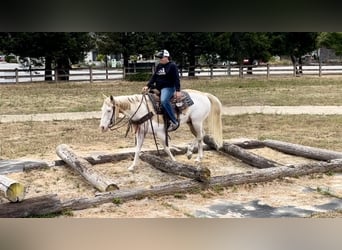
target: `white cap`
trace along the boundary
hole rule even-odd
[[[166,57],[170,57],[170,53],[166,50],[162,50],[158,52],[155,56],[159,58]]]

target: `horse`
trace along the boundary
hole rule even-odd
[[[121,122],[120,117],[127,117],[130,125],[134,128],[136,143],[134,159],[132,163],[128,168],[129,171],[134,171],[136,166],[138,166],[139,156],[146,134],[151,133],[159,138],[162,144],[164,150],[173,161],[177,161],[171,152],[167,142],[167,133],[162,116],[155,111],[151,100],[144,94],[139,94],[119,96],[105,96],[101,110],[102,111],[100,125],[100,131],[105,132]],[[197,144],[198,151],[195,163],[199,165],[203,157],[203,138],[205,134],[204,129],[204,123],[206,120],[209,133],[212,137],[218,148],[222,145],[222,105],[219,99],[215,96],[209,93],[197,91],[197,90],[188,89],[186,90],[194,104],[181,111],[179,118],[179,122],[180,126],[186,123],[195,137],[194,141],[188,146],[187,151],[188,160],[192,157],[192,152]]]

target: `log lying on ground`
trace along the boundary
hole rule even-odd
[[[119,190],[111,192],[104,192],[97,195],[99,196],[88,198],[80,198],[67,200],[62,202],[52,196],[46,203],[44,206],[44,214],[61,212],[65,210],[78,210],[90,208],[95,206],[114,201],[119,202],[124,202],[136,199],[141,199],[147,197],[169,195],[173,195],[177,193],[181,193],[198,192],[209,187],[216,187],[218,186],[225,187],[243,184],[270,181],[280,178],[287,177],[296,177],[315,173],[336,172],[342,172],[342,160],[335,160],[331,162],[315,162],[311,163],[285,166],[274,168],[270,168],[253,171],[246,173],[242,173],[211,177],[209,184],[192,180],[180,181],[169,184],[157,185],[148,189],[141,189]],[[20,217],[36,215],[36,214],[43,215],[42,211],[32,209],[28,211],[26,206],[16,206],[17,208],[15,216],[13,216],[7,211],[9,206],[22,204],[25,202],[29,203],[29,198],[21,203],[10,203],[0,204],[0,217]]]
[[[71,167],[83,176],[84,178],[101,192],[115,190],[119,189],[117,185],[113,182],[94,170],[89,162],[82,158],[77,156],[66,144],[62,144],[57,146],[56,151],[57,155],[63,160]]]
[[[227,143],[235,145],[240,147],[246,149],[260,148],[265,147],[264,143],[261,141],[253,139],[241,138],[235,138],[237,139],[225,140],[223,143],[223,144]],[[208,149],[213,149],[217,150],[217,146],[213,138],[209,135],[205,135],[203,138],[203,142],[210,148]]]
[[[222,146],[219,150],[223,152],[233,156],[250,165],[259,168],[265,168],[278,167],[283,165],[281,164],[276,162],[255,154],[251,152],[249,152],[245,149],[238,146],[230,143],[224,142]],[[213,140],[209,135],[204,138],[204,142],[210,147],[216,148],[216,145]],[[259,145],[261,144],[255,142],[252,144]]]
[[[171,160],[161,158],[157,156],[150,154],[144,153],[140,155],[140,159],[150,164],[154,167],[162,171],[185,177],[191,178],[196,180],[204,182],[208,182],[211,174],[209,169],[208,168],[199,166],[197,167],[191,165],[185,164],[179,162],[175,162]]]
[[[210,185],[215,185],[230,186],[242,184],[254,183],[271,181],[279,178],[290,177],[294,177],[296,178],[300,176],[309,175],[315,173],[340,172],[342,172],[342,160],[333,160],[330,162],[315,162],[300,164],[281,166],[279,167],[262,169],[252,172],[212,177]]]
[[[280,141],[274,140],[265,140],[263,141],[265,145],[266,146],[288,154],[300,156],[312,159],[318,160],[322,160],[326,161],[334,159],[342,159],[342,153],[340,152],[329,150],[323,149],[307,146]]]
[[[261,168],[269,168],[283,166],[283,165],[274,161],[255,154],[235,145],[227,143],[224,143],[221,149],[221,151],[222,151],[229,154],[254,167]]]
[[[63,211],[63,207],[61,201],[58,199],[57,194],[53,194],[47,195],[37,197],[29,198],[19,203],[6,203],[0,204],[0,218],[20,218],[32,216],[40,216],[52,213],[55,213]]]
[[[19,202],[23,200],[25,195],[25,190],[24,185],[14,180],[3,175],[0,175],[0,190],[8,200],[12,202]]]

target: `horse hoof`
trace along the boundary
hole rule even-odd
[[[128,171],[133,172],[134,172],[135,168],[134,166],[130,166],[129,168],[128,166]]]
[[[187,153],[187,157],[189,161],[192,157],[192,153]]]

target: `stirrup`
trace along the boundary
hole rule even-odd
[[[175,124],[171,122],[167,130],[169,132],[174,131],[179,127],[180,123],[178,121],[178,124]]]

